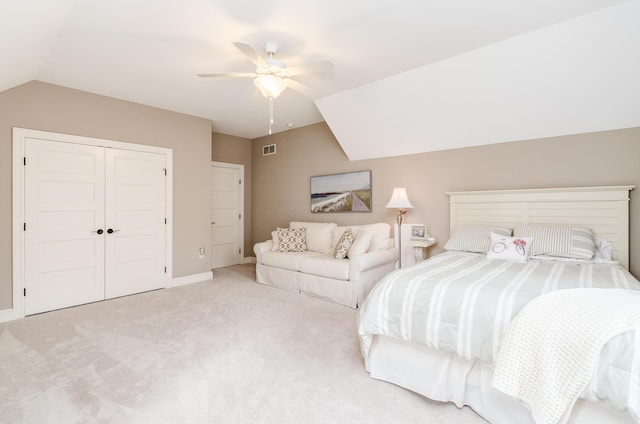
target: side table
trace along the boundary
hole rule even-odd
[[[414,248],[414,255],[415,263],[419,263],[428,257],[428,248],[436,244],[436,240],[432,237],[422,240],[410,240],[406,243]]]

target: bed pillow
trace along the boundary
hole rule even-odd
[[[345,259],[351,247],[354,240],[354,235],[351,229],[346,229],[343,233],[341,237],[335,247],[334,251],[334,255],[336,259]]]
[[[306,228],[285,228],[277,227],[277,233],[279,241],[279,252],[303,252],[307,250],[306,243]]]
[[[529,224],[516,226],[514,230],[514,236],[519,237],[533,237],[533,240],[530,252],[532,256],[542,255],[582,259],[590,259],[594,256],[596,249],[593,232],[588,228],[565,225],[543,224]]]
[[[366,253],[373,239],[374,233],[370,230],[360,230],[356,232],[354,240],[349,250],[348,254],[348,258],[352,259]]]
[[[492,232],[504,236],[511,236],[512,232],[511,228],[497,226],[483,225],[477,226],[459,226],[455,228],[450,238],[444,247],[445,250],[452,251],[461,251],[481,253],[485,253],[489,250],[491,243],[490,233]]]
[[[529,252],[532,242],[532,238],[528,237],[509,237],[498,234],[490,232],[491,246],[487,253],[487,258],[513,261],[520,262],[527,262],[529,256]]]

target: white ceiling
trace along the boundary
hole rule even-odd
[[[1,0],[0,5],[0,55],[4,65],[0,74],[0,92],[33,79],[211,119],[213,131],[253,139],[268,134],[268,102],[255,89],[250,78],[200,79],[196,73],[231,72],[253,72],[253,64],[231,43],[238,41],[249,43],[261,51],[265,42],[274,41],[280,45],[279,59],[291,66],[329,59],[335,64],[335,71],[328,75],[313,74],[297,78],[304,88],[304,94],[288,88],[275,102],[274,132],[286,130],[288,122],[298,127],[326,120],[351,158],[362,158],[368,155],[350,155],[348,151],[361,149],[347,141],[358,134],[345,134],[345,141],[340,140],[340,133],[351,118],[373,118],[360,110],[343,111],[341,94],[381,91],[377,83],[388,84],[414,70],[506,40],[624,2],[620,0],[421,0],[325,0],[321,1],[279,0]],[[387,127],[408,125],[403,122],[386,122]],[[314,103],[316,99],[324,112],[322,116]],[[417,128],[424,123],[412,123]]]

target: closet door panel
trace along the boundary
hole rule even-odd
[[[166,287],[165,261],[165,182],[165,156],[160,154],[114,149],[106,149],[106,257],[106,299]]]
[[[104,234],[98,234],[98,230],[104,230],[104,149],[99,147],[28,138],[25,142],[25,290],[25,313],[28,315],[104,299],[105,281],[104,274]]]

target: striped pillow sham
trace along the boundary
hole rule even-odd
[[[540,224],[516,225],[514,232],[514,237],[533,237],[530,253],[531,256],[541,255],[563,257],[567,258],[590,259],[594,256],[596,249],[593,233],[591,229],[582,227],[576,227],[568,225]]]
[[[505,236],[511,236],[512,231],[511,228],[498,226],[484,225],[470,226],[459,226],[455,228],[450,238],[444,247],[445,250],[452,251],[462,251],[480,253],[485,253],[490,249],[491,243],[490,232]]]

